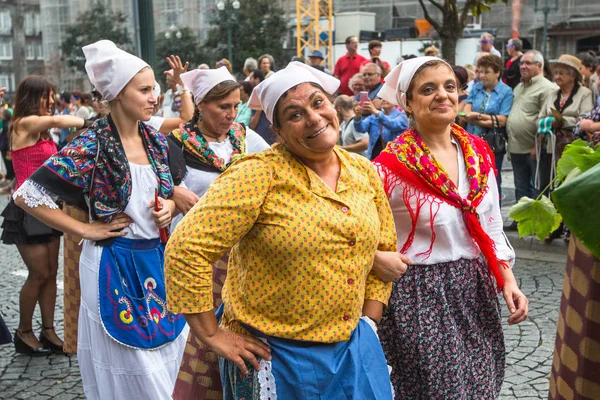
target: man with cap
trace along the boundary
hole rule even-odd
[[[83,47],[88,78],[109,104],[111,113],[98,121],[44,163],[14,194],[17,205],[54,229],[84,237],[80,261],[81,304],[80,308],[77,352],[84,392],[88,399],[163,399],[171,397],[189,329],[182,315],[172,313],[167,306],[163,260],[164,244],[168,237],[167,228],[176,210],[172,197],[175,185],[182,179],[172,175],[169,162],[176,159],[164,136],[140,122],[150,119],[156,100],[153,93],[155,78],[151,67],[142,60],[118,48],[111,41],[102,40]],[[89,209],[91,223],[80,222],[65,214],[54,202],[58,199],[82,209]]]
[[[323,53],[318,50],[314,50],[308,55],[309,65],[315,68],[319,70],[319,71],[324,72],[330,75],[332,75],[331,71],[325,67],[322,63],[324,59]]]
[[[170,241],[165,260],[170,308],[184,313],[196,337],[220,356],[224,399],[252,399],[252,393],[262,393],[264,398],[345,400],[349,396],[361,400],[391,399],[392,395],[386,361],[374,330],[392,286],[379,279],[371,270],[376,253],[388,253],[401,262],[396,252],[391,213],[377,174],[368,160],[337,147],[339,122],[329,98],[339,87],[338,80],[305,64],[293,62],[254,89],[249,107],[263,109],[278,136],[278,143],[264,152],[248,155],[228,168],[210,187],[198,203],[181,222]],[[222,322],[215,317],[211,281],[211,263],[231,248],[222,304],[217,313]]]

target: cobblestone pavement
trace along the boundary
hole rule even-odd
[[[505,324],[505,336],[507,351],[507,365],[506,377],[500,399],[546,399],[548,390],[548,375],[551,365],[554,340],[566,254],[551,255],[517,250],[518,260],[515,271],[522,289],[530,299],[530,319],[519,325],[510,327]],[[71,357],[55,355],[36,358],[15,355],[13,347],[9,345],[0,346],[0,399],[56,399],[65,400],[83,398],[76,355]],[[10,329],[14,331],[18,325],[18,294],[27,274],[26,270],[14,246],[0,245],[0,309]],[[62,280],[58,290],[56,327],[58,335],[62,336],[63,325],[62,308]],[[34,316],[34,331],[39,332],[40,326],[39,309]],[[0,201],[0,209],[4,208],[7,200],[3,197]],[[504,320],[508,312],[503,304]],[[61,266],[59,277],[63,275]]]

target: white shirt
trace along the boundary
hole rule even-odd
[[[172,89],[170,89],[165,92],[163,100],[162,113],[162,117],[167,118],[179,118],[179,113],[176,112],[172,110],[172,105],[174,98],[176,94]]]
[[[144,121],[143,123],[148,126],[152,127],[154,130],[159,131],[161,127],[165,120],[165,118],[158,116],[152,116],[148,121]]]
[[[405,255],[409,257],[415,264],[430,265],[463,259],[474,259],[480,257],[480,250],[469,234],[460,210],[430,195],[418,191],[410,199],[411,209],[415,209],[419,198],[426,199],[420,210],[413,243],[408,249]],[[495,243],[497,260],[509,260],[512,267],[514,263],[515,253],[504,233],[496,179],[492,170],[489,175],[487,184],[488,190],[477,209],[483,229]],[[411,230],[412,222],[409,212],[403,200],[403,188],[407,183],[399,178],[400,183],[393,190],[389,199],[397,231],[398,245],[398,251],[402,248]],[[463,155],[461,149],[458,145],[458,157],[459,177],[458,190],[461,197],[466,198],[469,192],[469,185]],[[434,221],[434,229],[436,236],[430,255],[416,255],[428,251],[431,244],[431,236],[430,219],[431,211],[436,214]],[[383,178],[382,171],[385,167],[380,164],[374,163]]]
[[[353,122],[353,117],[347,121],[341,121],[340,124],[341,142],[342,146],[346,146],[354,144],[365,138],[368,138],[369,136],[368,132],[364,132],[364,133],[356,131],[355,126]],[[356,153],[368,158],[368,149]]]
[[[202,197],[210,185],[220,174],[220,172],[214,171],[203,171],[187,166],[187,174],[181,186],[185,187],[195,193],[198,197]],[[258,133],[247,127],[246,130],[246,153],[255,153],[260,152],[270,147]],[[230,162],[233,149],[232,142],[228,139],[221,142],[209,142],[209,146],[217,156],[221,157],[226,163]],[[184,216],[180,214],[173,219],[171,226],[172,232],[183,217]]]

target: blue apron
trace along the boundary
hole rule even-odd
[[[284,339],[266,335],[250,327],[243,325],[253,336],[266,339],[271,349],[272,361],[271,365],[278,399],[293,400],[392,400],[392,392],[386,359],[377,336],[367,322],[361,319],[348,341],[335,343],[321,343]],[[221,372],[224,394],[224,399],[257,398],[260,391],[260,385],[255,373],[248,377],[242,377],[237,366],[230,361],[220,358]],[[253,370],[251,365],[247,364],[249,371]]]
[[[169,312],[167,308],[164,269],[164,248],[159,239],[139,240],[118,238],[110,245],[103,248],[99,268],[99,305],[102,324],[108,335],[118,342],[126,346],[138,349],[157,349],[175,340],[184,328],[186,322],[182,315]]]

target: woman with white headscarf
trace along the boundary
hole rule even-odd
[[[198,203],[181,221],[167,247],[165,260],[170,309],[184,314],[195,336],[220,356],[221,374],[225,399],[279,398],[284,399],[391,399],[391,388],[384,355],[372,325],[379,320],[391,286],[378,279],[371,271],[376,250],[394,251],[396,243],[391,214],[381,183],[372,165],[364,157],[336,148],[339,122],[329,96],[340,86],[337,79],[301,63],[293,62],[255,88],[250,103],[251,108],[264,110],[280,140],[269,150],[249,155],[234,163],[215,180]],[[213,301],[211,264],[231,249],[223,295],[222,320],[217,322]]]
[[[454,123],[457,114],[458,84],[451,66],[439,58],[421,57],[402,62],[389,74],[379,96],[388,101],[397,103],[411,118],[411,127],[391,142],[373,162],[379,171],[394,215],[400,252],[414,261],[404,274],[394,282],[390,303],[381,321],[379,332],[388,361],[392,368],[392,381],[397,399],[493,399],[498,397],[504,376],[505,351],[497,291],[502,291],[510,313],[508,324],[518,324],[527,317],[528,300],[519,289],[511,268],[514,263],[514,252],[503,232],[493,153],[483,139],[470,134]]]
[[[88,399],[165,399],[171,396],[184,347],[188,328],[182,315],[172,313],[167,309],[163,264],[163,249],[167,228],[176,209],[172,199],[174,182],[170,171],[167,139],[163,135],[141,123],[151,116],[156,99],[153,94],[155,79],[151,68],[142,60],[119,49],[110,41],[103,40],[84,47],[88,77],[110,106],[110,114],[99,120],[42,165],[14,194],[16,204],[54,229],[84,237],[80,261],[81,303],[78,330],[78,358],[85,394]],[[66,215],[55,202],[60,201],[89,211],[90,223],[82,223]],[[155,199],[159,202],[160,210],[155,210]]]
[[[224,66],[218,69],[206,70],[194,70],[181,75],[181,79],[194,95],[196,106],[194,117],[168,135],[170,146],[182,149],[186,170],[181,172],[188,190],[181,188],[175,188],[174,200],[185,214],[206,191],[211,183],[230,166],[233,161],[247,154],[259,152],[268,148],[268,144],[255,132],[241,123],[234,122],[240,102],[240,85]],[[214,395],[221,392],[221,386],[216,355],[191,335],[188,339],[188,349],[185,354],[174,394],[175,399],[206,399],[209,394]],[[212,264],[214,304],[217,308],[221,303],[221,290],[226,277],[228,254]],[[172,222],[173,231],[182,217],[177,215]]]

